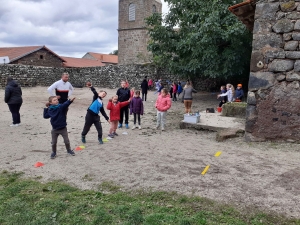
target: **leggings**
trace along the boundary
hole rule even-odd
[[[138,118],[138,125],[142,125],[141,124],[140,114],[134,113],[133,112],[134,118],[134,126],[136,123],[136,118]]]

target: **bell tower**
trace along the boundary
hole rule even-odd
[[[154,12],[161,13],[162,11],[162,4],[160,0],[119,0],[119,14],[118,37],[118,56],[119,64],[141,64],[148,63],[149,61],[150,54],[147,49],[147,45],[149,40],[148,32],[146,28],[145,18],[150,17]]]

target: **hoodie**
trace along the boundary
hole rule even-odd
[[[48,108],[44,108],[44,112],[43,117],[46,119],[51,118],[50,121],[51,124],[54,130],[57,130],[65,128],[67,126],[66,117],[66,111],[71,103],[73,103],[69,100],[68,99],[65,103],[56,105],[50,105],[50,107]]]
[[[171,106],[171,102],[170,95],[169,94],[165,96],[162,96],[162,94],[160,94],[157,99],[155,106],[156,107],[158,111],[164,112],[168,110],[168,108],[169,110]]]
[[[5,103],[10,104],[22,104],[23,100],[22,99],[22,91],[18,84],[13,80],[12,80],[10,81],[9,81],[5,89],[5,97],[4,99]]]

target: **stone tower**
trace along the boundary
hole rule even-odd
[[[160,0],[119,0],[119,17],[118,40],[118,54],[119,64],[143,64],[149,62],[150,53],[147,50],[147,46],[149,39],[148,32],[146,28],[145,18],[149,17],[155,12],[162,13],[162,4]]]

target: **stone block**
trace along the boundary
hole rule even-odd
[[[275,48],[282,48],[284,45],[282,38],[283,37],[279,34],[272,33],[268,33],[266,34],[254,34],[253,37],[253,48],[254,50],[258,50],[266,46],[269,46]],[[299,38],[300,40],[300,36],[299,34]]]
[[[284,2],[280,3],[280,7],[283,12],[290,12],[297,8],[297,7],[294,0],[286,2]]]
[[[300,72],[300,60],[296,60],[294,66],[294,71],[296,72]]]
[[[300,20],[297,20],[294,26],[294,30],[296,31],[300,31]]]
[[[247,97],[247,104],[250,105],[256,105],[256,100],[255,93],[250,91],[249,90]]]
[[[297,41],[290,41],[286,42],[284,46],[284,50],[289,51],[294,51],[298,48],[299,44],[299,42]]]
[[[286,33],[284,34],[283,35],[283,39],[284,41],[288,41],[292,39],[292,33]]]
[[[289,81],[300,81],[300,73],[298,72],[290,71],[292,72],[288,72],[286,76],[286,80]]]
[[[277,2],[273,3],[258,3],[256,6],[255,16],[255,20],[259,19],[263,19],[274,20],[276,19],[276,12],[278,11],[279,7],[279,3]]]
[[[300,41],[300,33],[298,32],[293,32],[292,35],[292,39],[295,40]]]
[[[254,22],[253,33],[257,34],[258,33],[268,33],[272,32],[272,24],[275,24],[273,23],[264,21],[266,20],[259,19],[261,20],[257,20]]]
[[[261,63],[265,62],[264,61],[264,58],[262,52],[258,51],[253,51],[251,57],[250,70],[251,72],[255,72],[259,71],[263,69],[263,64],[261,67]]]
[[[281,81],[285,80],[286,76],[283,74],[276,74],[276,80],[280,82]]]
[[[273,86],[275,81],[275,77],[274,73],[270,72],[259,72],[253,73],[255,72],[250,72],[249,82],[248,87],[249,91],[254,91],[260,89],[267,89],[272,86]]]
[[[244,135],[245,131],[241,129],[233,128],[229,128],[231,129],[226,129],[218,131],[216,135],[216,141],[221,142],[227,139],[231,138],[240,137]]]
[[[289,13],[288,13],[286,17],[287,18],[292,20],[296,20],[300,19],[300,12],[294,11]]]
[[[274,60],[270,63],[268,69],[270,70],[268,71],[275,72],[284,72],[292,70],[294,67],[294,62],[295,61],[291,60],[276,59]]]
[[[274,26],[272,28],[274,32],[279,33],[287,33],[293,31],[295,25],[290,21],[292,20],[286,19],[280,19],[282,20],[278,20]]]
[[[287,51],[285,54],[286,58],[291,59],[300,59],[300,52],[298,51]]]
[[[279,58],[280,59],[284,59],[285,57],[285,52],[284,50],[280,48],[279,48],[266,47],[262,48],[262,51],[265,57],[269,59]]]
[[[246,131],[245,134],[245,141],[248,142],[261,142],[266,141],[266,139],[262,137],[257,137],[253,135],[248,131]]]

